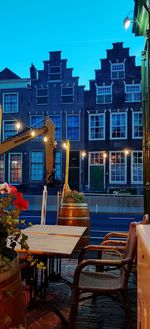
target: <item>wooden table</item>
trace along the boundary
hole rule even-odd
[[[44,255],[48,257],[53,256],[68,257],[72,255],[76,248],[82,236],[86,229],[86,227],[71,226],[55,225],[34,225],[21,231],[28,236],[27,242],[29,246],[29,250],[32,254],[39,255]],[[27,251],[19,248],[21,247],[18,244],[15,249],[19,253],[24,253]]]
[[[61,275],[61,257],[71,257],[77,247],[80,240],[86,229],[86,227],[71,226],[55,225],[34,225],[21,231],[28,236],[27,242],[29,246],[29,250],[28,251],[21,249],[18,244],[15,249],[18,253],[26,253],[30,252],[37,257],[39,261],[43,261],[46,266],[44,270],[39,270],[36,266],[34,269],[31,280],[32,282],[32,288],[30,293],[30,297],[29,306],[34,306],[35,302],[44,299],[45,301],[46,293],[46,289],[48,285],[48,282],[61,281],[66,283],[71,286],[71,282],[65,279]],[[67,323],[65,319],[61,313],[51,305],[51,306],[55,312],[66,325]]]

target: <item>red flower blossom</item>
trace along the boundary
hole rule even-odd
[[[16,195],[17,193],[18,192],[16,187],[15,186],[9,185],[10,191],[10,193]]]
[[[24,199],[23,200],[22,193],[18,192],[14,195],[16,196],[16,200],[13,202],[14,206],[20,210],[27,210],[28,208],[28,201]]]

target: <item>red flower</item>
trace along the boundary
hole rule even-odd
[[[24,199],[23,200],[22,193],[18,192],[14,195],[16,196],[16,200],[13,202],[14,206],[20,210],[27,210],[28,208],[28,201]]]
[[[18,192],[16,187],[15,186],[9,185],[10,191],[10,193],[16,195],[17,193]]]

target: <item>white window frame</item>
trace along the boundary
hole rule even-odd
[[[127,155],[122,151],[110,151],[109,154],[109,184],[117,184],[121,185],[123,184],[127,184]],[[125,175],[124,176],[124,181],[115,181],[111,180],[111,157],[112,153],[117,153],[115,154],[120,153],[122,153],[124,157],[125,161],[124,166],[125,169],[124,170]]]
[[[43,170],[42,168],[43,172],[43,176],[44,176],[44,168],[45,164],[44,159],[44,151],[41,149],[30,149],[29,160],[29,182],[33,183],[34,182],[39,182],[43,181],[43,178],[40,180],[32,180],[31,177],[31,153],[34,152],[41,152],[42,153],[43,165],[42,166]]]
[[[23,160],[22,153],[20,152],[11,152],[9,153],[8,164],[8,182],[11,184],[16,185],[20,185],[22,182],[22,174],[23,170],[22,165],[22,158]],[[10,182],[10,166],[11,160],[10,162],[11,158],[11,155],[20,155],[21,157],[21,178],[20,182],[17,183],[16,181],[16,183],[12,182]]]
[[[78,116],[79,118],[79,139],[77,140],[76,138],[75,140],[71,139],[71,141],[76,141],[74,142],[79,141],[80,141],[80,114],[76,114],[68,113],[66,116],[66,139],[68,139],[68,116]]]
[[[140,111],[135,111],[133,112],[132,113],[132,138],[135,139],[142,139],[143,136],[138,136],[140,137],[135,136],[135,128],[134,130],[135,126],[134,123],[135,119],[134,121],[135,114],[141,114],[142,116],[142,111],[138,112]]]
[[[5,128],[4,130],[5,126],[5,123],[8,122],[14,123],[17,121],[13,120],[3,120],[3,136],[2,137],[3,141],[7,140],[7,137],[5,140]],[[18,130],[16,127],[16,134],[15,134],[9,137],[11,138],[18,134]]]
[[[96,84],[96,104],[111,104],[112,102],[112,85],[109,85],[105,86],[107,85],[101,86],[97,86]],[[104,101],[103,102],[99,102],[98,100],[98,96],[102,96]],[[111,96],[111,100],[109,101],[106,100],[106,96],[109,96],[107,95]]]
[[[140,150],[135,150],[131,152],[131,183],[135,185],[139,184],[142,185],[143,184],[143,180],[141,181],[134,181],[133,178],[133,155],[135,152],[138,153],[142,153],[142,161],[141,166],[143,169],[143,152]]]
[[[121,79],[125,78],[125,63],[123,62],[114,62],[116,63],[111,63],[111,79],[115,80],[116,79]],[[123,72],[124,73],[122,77],[119,76],[119,72]],[[112,77],[112,73],[115,72],[116,72],[116,77]]]
[[[101,140],[105,140],[105,115],[106,114],[102,113],[91,114],[93,113],[89,114],[89,135],[88,133],[89,139],[90,141]],[[103,138],[97,137],[99,138],[92,138],[91,135],[91,117],[94,116],[99,116],[103,117],[104,123],[103,127],[104,129],[104,133],[103,136],[104,134]],[[95,126],[94,128],[96,128]]]
[[[129,103],[132,102],[141,102],[141,83],[135,84],[126,84],[125,82],[125,102]],[[131,97],[131,99],[127,100],[126,97],[126,95],[130,95]],[[140,96],[139,99],[135,99],[135,95],[137,95],[138,94]]]
[[[127,139],[127,113],[125,112],[111,112],[110,115],[110,140],[122,140]],[[112,137],[112,116],[114,115],[119,115],[117,116],[121,115],[125,115],[125,137]]]
[[[7,93],[3,93],[3,113],[18,113],[19,111],[19,97],[18,92],[9,92]],[[6,111],[5,110],[5,96],[7,95],[16,95],[16,99],[17,107],[15,111],[8,111],[10,112]]]

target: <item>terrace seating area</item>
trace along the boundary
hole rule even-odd
[[[26,315],[27,329],[59,329],[63,328],[76,329],[108,329],[126,329],[124,328],[136,329],[136,299],[137,301],[136,292],[137,286],[135,273],[131,271],[132,265],[136,255],[136,223],[132,223],[130,226],[129,234],[125,248],[119,245],[114,247],[102,245],[98,247],[94,246],[90,247],[85,247],[85,252],[80,253],[79,259],[62,259],[61,268],[61,275],[65,280],[70,282],[72,287],[61,281],[49,283],[46,289],[46,296],[43,301],[40,296],[33,308],[27,308]],[[108,259],[106,255],[100,259],[99,251],[105,251],[105,247],[110,251]],[[80,292],[87,293],[90,298],[92,292],[92,298],[88,299],[84,295],[80,303],[79,298]],[[98,276],[100,280],[108,280],[107,286],[99,284],[97,280]],[[83,260],[87,251],[90,251],[90,260],[88,260],[86,255],[85,260]],[[117,277],[114,276],[114,269],[112,270],[112,264],[115,268]],[[81,269],[87,265],[84,273]],[[25,286],[25,295],[29,296]],[[112,285],[113,281],[116,282],[114,288]],[[100,269],[97,265],[104,265]],[[96,273],[93,266],[96,264]],[[90,274],[89,268],[93,270]],[[93,257],[93,251],[95,254]],[[128,301],[128,295],[130,302]],[[129,311],[130,304],[130,313]]]
[[[69,317],[70,306],[71,300],[71,291],[70,287],[62,282],[53,282],[48,285],[46,296],[46,300],[45,303],[38,301],[36,307],[26,312],[27,329],[64,329],[66,328],[65,324],[64,327],[60,319],[53,310],[52,307],[57,308],[63,315],[67,320]],[[76,321],[75,329],[126,329],[127,325],[125,313],[119,300],[106,296],[99,296],[93,303],[91,299],[83,301],[79,305],[78,313]],[[130,298],[131,319],[132,323],[132,329],[137,329],[136,318],[136,278],[134,274],[135,273],[131,273],[129,280],[128,286]],[[68,260],[67,258],[62,261],[62,276],[68,280],[72,282],[73,278],[74,271],[77,265],[77,259]]]

